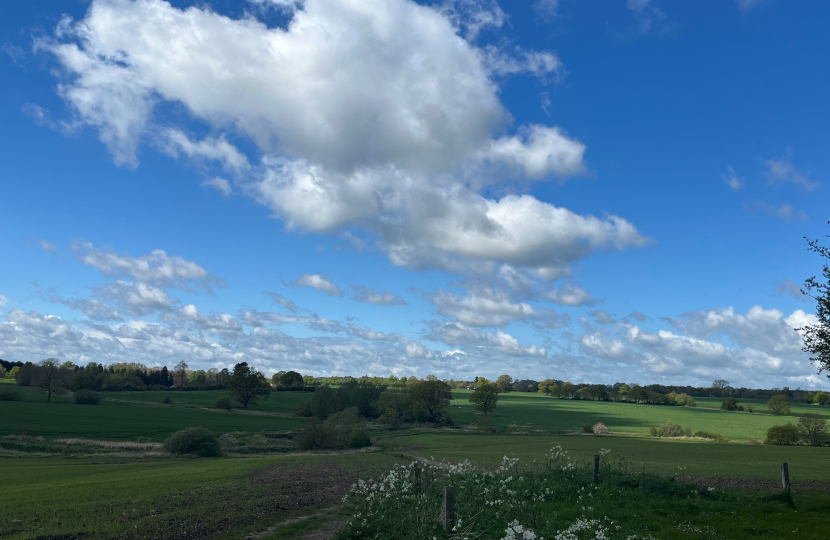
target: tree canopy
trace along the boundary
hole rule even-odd
[[[469,401],[474,404],[477,410],[487,415],[495,409],[499,396],[497,385],[486,381],[484,382],[480,382],[470,396]]]
[[[830,258],[830,247],[819,245],[818,240],[808,241],[809,250],[821,256],[824,261],[822,272],[822,278],[812,277],[805,281],[805,288],[802,292],[816,300],[816,315],[818,320],[817,324],[807,326],[797,329],[802,333],[804,341],[803,350],[811,354],[811,360],[818,368],[819,374],[823,371],[830,371],[830,266],[828,262]]]
[[[231,393],[239,402],[243,409],[247,409],[250,405],[255,404],[258,400],[259,396],[269,396],[271,388],[264,375],[255,369],[248,366],[247,362],[243,362],[235,365],[233,372],[230,377],[227,384],[228,389]]]

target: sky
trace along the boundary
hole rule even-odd
[[[805,279],[820,273],[823,262],[807,250],[806,240],[828,235],[830,39],[830,3],[774,0],[637,0],[579,1],[247,0],[165,1],[155,0],[44,1],[0,4],[0,257],[0,357],[8,361],[137,362],[156,367],[185,360],[193,370],[247,362],[267,374],[290,369],[313,375],[412,375],[471,380],[474,376],[569,380],[574,382],[707,385],[721,378],[736,386],[829,389],[828,379],[811,364],[796,329],[815,322],[813,301],[798,290]]]

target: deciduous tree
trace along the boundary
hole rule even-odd
[[[809,250],[821,256],[824,261],[821,278],[812,277],[805,281],[805,288],[802,292],[816,300],[816,316],[818,320],[816,324],[807,326],[797,329],[802,333],[804,342],[803,350],[811,354],[811,360],[818,368],[819,374],[823,371],[830,371],[830,263],[830,247],[819,245],[818,240],[808,241]]]
[[[771,397],[767,402],[767,406],[771,413],[775,415],[784,415],[789,414],[790,410],[790,405],[788,400],[786,396],[782,394],[778,394]]]
[[[479,382],[470,396],[469,401],[474,404],[477,410],[487,415],[495,409],[499,397],[497,388],[495,384],[487,382]]]
[[[259,396],[269,396],[271,387],[266,380],[264,375],[255,369],[248,366],[247,362],[243,362],[235,365],[234,369],[227,383],[228,389],[240,403],[243,409],[247,409],[250,405],[255,404],[258,400]]]

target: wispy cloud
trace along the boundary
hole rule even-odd
[[[808,221],[806,213],[793,207],[792,204],[786,203],[779,205],[770,204],[757,200],[752,200],[744,203],[743,208],[753,215],[760,215],[779,218],[781,221],[788,222],[797,220]]]

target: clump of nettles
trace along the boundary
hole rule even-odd
[[[185,429],[177,432],[170,436],[164,443],[164,449],[168,452],[175,455],[193,455],[201,457],[217,457],[222,455],[221,446],[218,440],[212,432],[205,428],[195,427]]]

